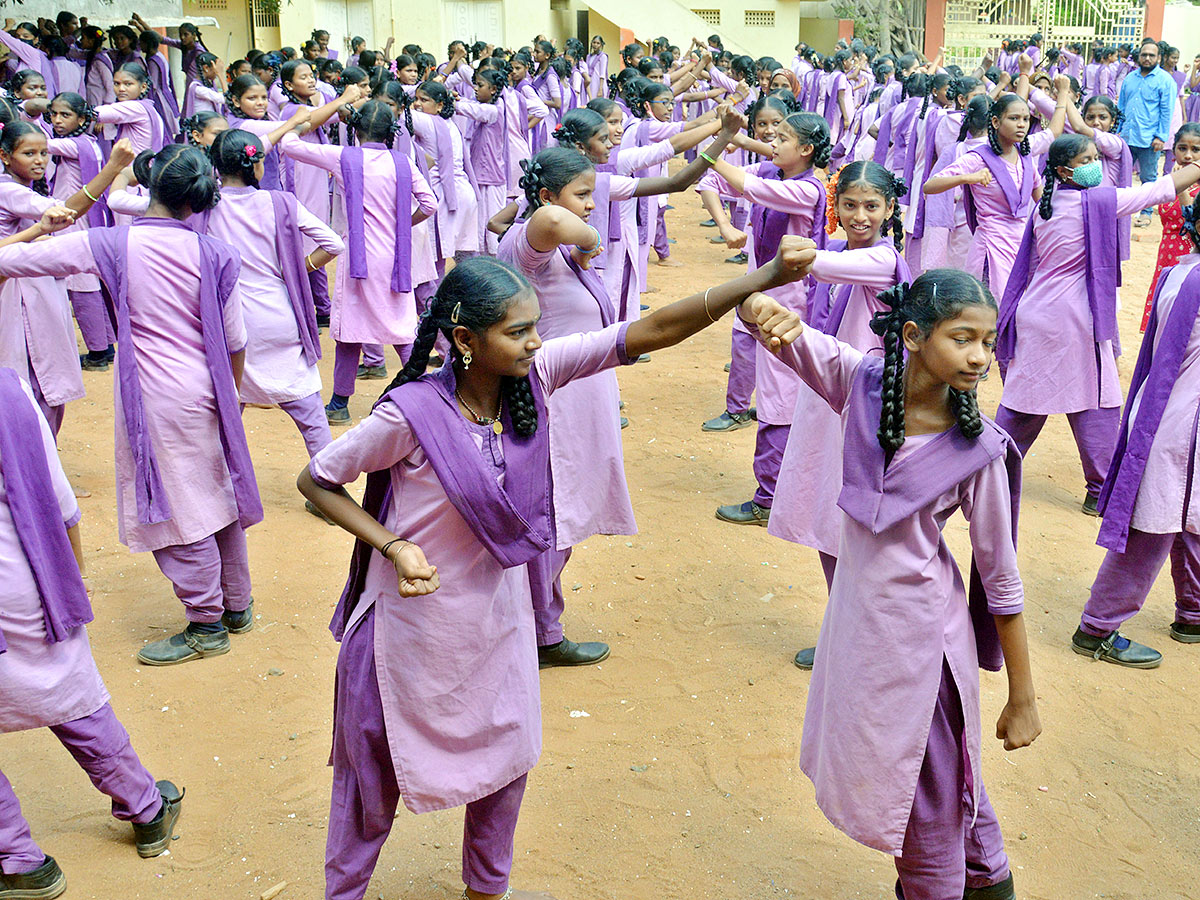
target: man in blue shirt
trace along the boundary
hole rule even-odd
[[[1150,39],[1145,39],[1138,56],[1138,70],[1130,73],[1122,82],[1118,104],[1124,118],[1120,133],[1129,146],[1143,183],[1149,183],[1158,177],[1160,156],[1169,137],[1169,130],[1176,100],[1177,86],[1171,76],[1159,67],[1159,45]],[[1145,209],[1135,224],[1141,227],[1148,226],[1153,209]]]

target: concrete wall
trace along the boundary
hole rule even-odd
[[[1163,36],[1173,46],[1179,47],[1181,54],[1179,68],[1190,71],[1191,63],[1200,52],[1200,7],[1192,5],[1189,1],[1179,3],[1169,3],[1165,6],[1163,22]]]

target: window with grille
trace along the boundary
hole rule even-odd
[[[744,11],[744,25],[747,27],[764,27],[773,28],[775,25],[775,10],[750,10],[748,9]]]
[[[720,26],[721,22],[721,13],[720,9],[693,9],[692,12],[707,24],[714,27]]]
[[[227,0],[192,0],[197,11],[227,11]]]
[[[252,0],[253,23],[256,28],[279,28],[279,0]]]

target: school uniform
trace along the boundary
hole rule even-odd
[[[581,378],[559,390],[548,402],[548,426],[554,493],[555,546],[549,551],[550,565],[549,589],[534,595],[537,645],[550,646],[563,640],[561,617],[564,607],[560,577],[574,545],[595,534],[635,534],[637,530],[625,475],[618,414],[619,394],[615,372],[604,371],[587,378]],[[527,241],[528,222],[518,221],[508,231],[499,244],[499,258],[515,265],[530,281],[538,295],[542,315],[538,328],[543,337],[554,338],[596,331],[614,323],[613,305],[597,272],[580,268],[569,256],[569,248],[559,247],[543,252],[534,250]]]
[[[554,437],[550,403],[560,393],[630,361],[624,351],[624,324],[597,332],[547,340],[538,351],[529,375],[539,416],[539,429],[529,438],[516,438],[507,405],[501,413],[502,433],[469,422],[457,411],[453,365],[392,390],[370,416],[313,458],[309,471],[322,487],[348,484],[369,472],[363,506],[390,530],[415,542],[438,569],[443,585],[431,596],[400,598],[394,566],[366,544],[356,543],[349,581],[330,628],[340,642],[334,715],[333,786],[326,857],[326,900],[361,900],[401,799],[414,814],[467,804],[462,879],[472,890],[492,894],[506,891],[512,862],[514,833],[526,779],[541,751],[540,701],[531,585],[544,579],[546,550],[555,543],[549,489]],[[426,450],[452,446],[452,454]]]
[[[96,139],[88,135],[81,135],[69,138],[50,138],[48,148],[55,162],[51,191],[51,196],[57,200],[64,201],[77,193],[99,173],[104,163],[102,152]],[[115,334],[105,307],[99,280],[92,274],[69,275],[65,283],[72,310],[87,349],[93,352],[106,351],[114,342]],[[102,194],[100,203],[94,203],[85,216],[79,218],[59,234],[108,225],[111,218]]]
[[[400,150],[389,151],[380,143],[349,147],[307,142],[288,134],[279,145],[284,156],[323,173],[331,172],[345,198],[347,223],[344,239],[349,251],[337,267],[330,321],[331,336],[337,341],[333,393],[347,397],[353,394],[362,343],[393,344],[405,360],[416,333],[417,311],[414,287],[430,275],[433,261],[425,256],[429,245],[414,240],[410,214],[418,208],[431,216],[437,208],[437,198],[411,159]]]
[[[1122,394],[1116,367],[1116,306],[1120,267],[1116,221],[1176,195],[1170,176],[1133,188],[1093,188],[1086,191],[1059,183],[1053,194],[1053,216],[1047,221],[1036,212],[1032,214],[1001,307],[997,353],[1005,386],[996,418],[1025,455],[1038,435],[1048,414],[1067,414],[1076,439],[1090,496],[1098,497],[1117,439]]]
[[[320,376],[316,364],[320,357],[320,343],[301,244],[303,235],[327,252],[338,256],[345,248],[344,242],[327,226],[302,207],[293,195],[247,187],[222,187],[220,204],[206,215],[206,233],[239,249],[242,261],[239,282],[247,334],[246,355],[239,394],[242,404],[277,405],[293,419],[303,436],[310,458],[332,440],[323,407]]]
[[[328,223],[331,217],[330,182],[329,173],[324,169],[301,160],[295,154],[283,153],[280,174],[283,189],[294,193],[299,201],[320,221]],[[322,267],[308,274],[317,316],[330,316],[330,299],[326,269]],[[328,125],[310,130],[302,135],[288,135],[309,145],[325,147],[329,146]],[[280,109],[279,118],[285,121],[299,110],[302,105],[289,100]],[[304,244],[304,251],[307,256],[317,246],[306,238]]]
[[[825,512],[838,521],[837,566],[823,623],[806,708],[799,766],[813,782],[819,807],[837,828],[859,842],[894,856],[904,896],[913,899],[961,897],[965,888],[981,888],[1004,881],[1010,873],[997,820],[983,787],[978,668],[999,669],[1003,661],[992,616],[1022,612],[1023,591],[1016,563],[1015,542],[1021,460],[1005,434],[986,418],[981,436],[967,440],[955,426],[942,433],[908,437],[887,465],[877,440],[883,363],[810,327],[781,354],[844,427],[844,462],[838,459],[837,508]],[[946,520],[960,508],[968,520],[982,591],[967,592],[941,532]]]
[[[468,174],[478,199],[477,209],[478,249],[494,256],[499,238],[487,230],[487,222],[506,205],[511,148],[508,140],[510,105],[503,103],[502,95],[491,104],[459,99],[455,105],[456,114],[466,120],[467,154],[471,164]]]
[[[453,259],[458,252],[477,253],[480,249],[478,200],[466,168],[470,163],[462,133],[453,121],[412,110],[413,136],[418,146],[435,159],[436,173],[430,184],[438,198],[437,213],[442,261]]]
[[[1107,549],[1081,618],[1082,631],[1104,638],[1140,610],[1164,562],[1169,556],[1176,597],[1175,623],[1200,626],[1200,510],[1191,487],[1196,469],[1197,410],[1200,400],[1200,257],[1194,250],[1158,278],[1153,309],[1134,372],[1116,451],[1098,504],[1104,519],[1096,542]]]
[[[922,263],[922,251],[924,240],[924,194],[920,189],[936,160],[936,138],[940,125],[948,113],[931,100],[924,119],[918,117],[914,122],[915,137],[913,147],[904,176],[906,184],[910,186],[903,218],[903,226],[905,233],[905,256],[913,278],[918,277],[925,269]]]
[[[540,123],[548,116],[549,110],[534,91],[528,77],[519,84],[503,89],[500,101],[506,108],[505,118],[509,146],[507,159],[508,163],[507,196],[509,200],[524,195],[519,183],[523,173],[519,164],[522,159],[531,159],[535,153],[533,149],[533,133],[539,125],[529,127],[529,119],[534,118]]]
[[[985,283],[995,296],[1003,296],[1028,217],[1037,209],[1032,193],[1041,182],[1030,158],[1047,152],[1054,139],[1053,133],[1047,131],[1029,136],[1030,156],[1019,156],[1015,164],[1009,163],[995,153],[986,141],[940,171],[942,176],[963,175],[989,169],[993,178],[989,185],[967,184],[964,194],[968,220],[975,236],[964,269]]]
[[[85,396],[66,283],[54,275],[40,275],[35,277],[10,277],[0,285],[0,366],[13,369],[29,382],[43,414],[55,435],[60,431],[66,403]],[[56,205],[54,200],[36,193],[6,174],[0,176],[0,237],[10,236],[37,222],[46,210]],[[32,243],[13,248],[28,250]]]
[[[181,111],[181,116],[185,119],[203,111],[210,111],[223,114],[225,109],[225,95],[218,90],[211,84],[205,84],[203,80],[189,81],[187,86]]]
[[[123,228],[95,228],[42,242],[0,249],[0,274],[18,278],[51,274],[59,277],[87,272],[100,276],[113,300],[118,340],[114,386],[118,538],[134,552],[151,552],[184,604],[189,623],[218,624],[225,612],[243,612],[251,603],[245,529],[262,520],[262,510],[242,424],[229,356],[245,348],[246,337],[237,282],[239,264],[235,248],[195,233],[174,219],[142,218]]]
[[[154,779],[139,760],[111,706],[108,693],[93,660],[85,626],[94,616],[66,531],[81,520],[79,507],[58,457],[52,433],[40,415],[27,388],[12,369],[0,368],[0,585],[0,734],[48,727],[85,770],[96,787],[111,798],[114,818],[143,824],[156,818],[163,801]],[[46,856],[34,841],[10,782],[0,772],[0,871],[8,875],[31,872],[42,865]]]
[[[599,53],[587,55],[585,61],[590,77],[588,92],[590,99],[606,96],[606,91],[608,78],[609,58],[606,52],[602,51]]]
[[[944,267],[960,267],[971,251],[974,234],[969,224],[963,195],[966,189],[960,186],[940,194],[927,196],[922,193],[923,231],[922,264],[927,270]],[[966,153],[985,144],[986,136],[967,137],[959,143],[957,136],[961,129],[961,116],[947,115],[936,137],[936,160],[930,174],[935,177]]]
[[[89,56],[84,56],[84,80],[85,96],[89,105],[96,107],[115,102],[115,95],[113,83],[114,65],[107,51],[102,49]]]
[[[163,121],[152,100],[144,98],[130,101],[120,101],[96,107],[96,122],[101,125],[114,127],[105,129],[105,137],[114,142],[127,138],[132,143],[135,154],[148,150],[158,152],[168,141]]]

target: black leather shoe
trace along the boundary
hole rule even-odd
[[[755,421],[751,416],[749,411],[731,413],[724,411],[719,416],[707,421],[702,424],[702,431],[709,432],[721,432],[732,431],[754,425]]]
[[[724,262],[734,264],[746,264],[748,261],[748,255],[744,252],[739,252],[732,257],[726,259]]]
[[[1178,622],[1174,622],[1170,627],[1170,635],[1172,639],[1182,643],[1200,643],[1200,625]]]
[[[816,647],[803,649],[796,654],[794,658],[794,664],[799,668],[803,670],[812,670],[815,663],[815,657]]]
[[[147,645],[136,655],[140,663],[153,666],[169,666],[207,657],[221,655],[230,652],[230,642],[226,630],[215,633],[193,632],[190,626],[183,631],[169,638],[153,642]]]
[[[1162,660],[1162,654],[1152,648],[1132,641],[1115,631],[1102,638],[1087,634],[1078,627],[1072,638],[1072,649],[1079,654],[1125,667],[1148,669],[1158,667]]]
[[[716,517],[720,520],[734,524],[767,526],[770,516],[770,508],[764,508],[751,500],[740,504],[721,505],[716,509]]]
[[[1011,872],[1005,880],[997,884],[981,888],[967,888],[962,900],[1016,900],[1013,878]]]
[[[576,643],[565,638],[559,643],[538,648],[539,669],[554,667],[567,667],[591,665],[601,662],[610,655],[610,648],[607,644],[599,642]]]
[[[222,617],[222,623],[230,634],[243,634],[253,629],[253,598],[251,598],[250,604],[244,611],[225,611]]]
[[[1099,517],[1098,504],[1098,497],[1090,494],[1087,494],[1082,504],[1081,511],[1086,515],[1094,517]]]
[[[38,868],[26,873],[6,874],[0,873],[0,900],[49,900],[57,897],[65,892],[67,885],[65,875],[52,857],[46,856],[43,863]]]
[[[162,806],[157,817],[150,822],[143,824],[132,823],[139,856],[143,858],[157,857],[167,850],[174,836],[174,827],[179,819],[184,792],[170,781],[164,780],[156,782],[162,799]]]

